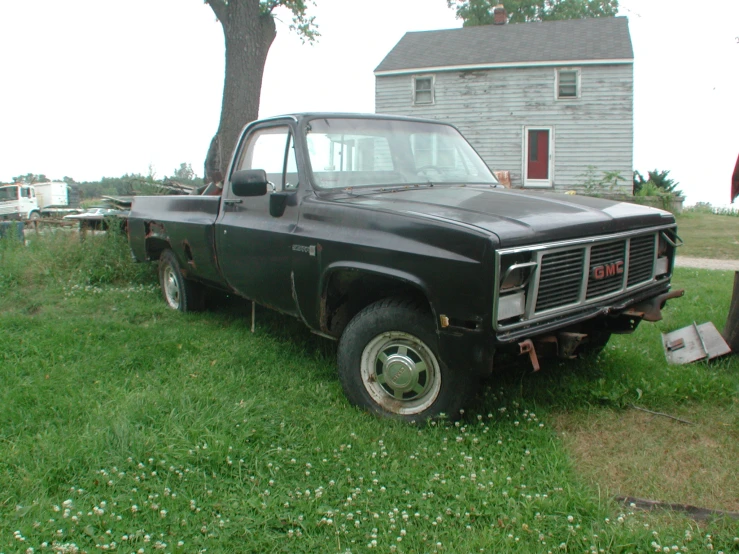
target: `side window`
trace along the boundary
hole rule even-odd
[[[295,190],[298,185],[298,172],[294,144],[289,128],[284,126],[256,130],[248,140],[248,142],[241,155],[237,166],[238,170],[251,169],[263,169],[267,174],[269,181],[275,185],[275,190]]]
[[[434,104],[434,77],[414,77],[414,92],[413,101],[414,105]]]
[[[579,98],[580,94],[579,85],[579,70],[575,69],[559,69],[557,72],[557,99]]]
[[[30,198],[30,189],[27,187],[21,187],[21,197],[24,198]]]

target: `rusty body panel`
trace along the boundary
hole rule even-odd
[[[165,247],[173,250],[189,279],[229,291],[303,320],[314,332],[338,338],[352,316],[373,301],[392,295],[412,296],[427,304],[437,326],[439,356],[448,366],[488,373],[496,350],[506,344],[515,349],[519,340],[527,348],[527,338],[557,330],[573,331],[583,321],[619,315],[631,303],[669,291],[669,276],[640,289],[629,288],[625,293],[507,333],[496,333],[494,322],[498,281],[496,251],[504,248],[514,252],[517,247],[570,241],[592,236],[605,237],[629,231],[674,226],[674,218],[666,212],[635,205],[587,197],[521,192],[500,187],[495,181],[476,183],[403,183],[390,186],[321,187],[312,172],[308,140],[312,122],[351,117],[359,121],[388,121],[398,125],[419,120],[355,115],[305,114],[255,122],[245,128],[220,196],[136,197],[130,214],[129,237],[134,257],[139,261],[155,260]],[[292,170],[298,185],[257,196],[236,196],[230,182],[248,154],[249,139],[264,129],[288,128],[297,167]],[[624,261],[606,260],[614,270],[603,273],[603,279],[624,276]],[[273,201],[278,195],[282,212],[275,217]],[[525,350],[535,359],[534,348]]]
[[[209,285],[224,288],[225,283],[218,270],[214,239],[214,226],[219,207],[220,198],[208,196],[157,196],[155,197],[136,197],[135,202],[136,207],[134,216],[129,218],[129,239],[135,259],[139,261],[149,261],[158,258],[159,249],[151,248],[153,244],[167,243],[187,270],[189,278],[202,281]]]

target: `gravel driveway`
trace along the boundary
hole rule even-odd
[[[678,267],[683,267],[705,269],[739,271],[739,260],[724,260],[701,258],[678,256],[676,258],[675,265]]]

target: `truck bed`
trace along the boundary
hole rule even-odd
[[[214,228],[220,205],[220,196],[196,196],[175,195],[169,196],[135,197],[128,221],[129,236],[133,255],[137,261],[156,260],[167,242],[180,262],[186,277],[220,287],[225,286],[216,268],[217,263],[214,246]]]

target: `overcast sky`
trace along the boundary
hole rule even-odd
[[[199,0],[36,0],[29,2],[0,2],[0,182],[9,182],[13,176],[32,172],[58,179],[68,175],[79,181],[132,173],[148,173],[150,165],[160,178],[186,161],[200,174],[208,144],[218,125],[223,79],[224,52],[222,32],[209,7]],[[739,149],[739,0],[621,0],[621,15],[628,16],[635,55],[635,170],[669,169],[688,196],[688,203],[703,201],[726,205],[729,194],[729,180]],[[406,31],[461,27],[445,0],[320,0],[313,10],[322,35],[317,45],[305,45],[287,30],[287,14],[269,54],[261,98],[261,117],[299,111],[374,111],[374,69]]]

